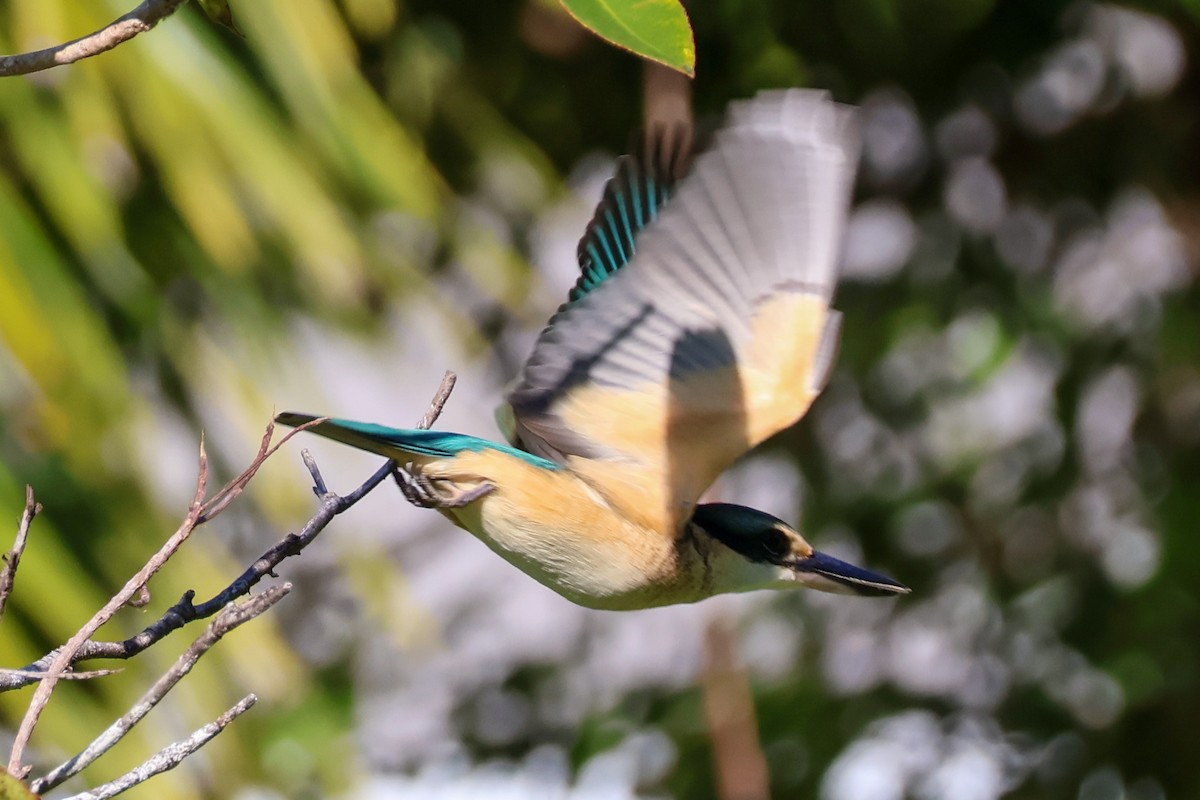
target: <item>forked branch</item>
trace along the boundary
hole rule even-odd
[[[290,591],[290,584],[273,587],[243,605],[229,605],[238,598],[247,594],[283,560],[299,553],[338,515],[354,505],[398,468],[392,461],[385,464],[353,492],[341,497],[328,490],[313,458],[305,451],[302,455],[312,477],[320,507],[301,530],[278,542],[214,597],[197,605],[190,590],[157,620],[135,636],[121,642],[96,642],[90,637],[124,605],[145,594],[148,581],[177,552],[195,528],[216,517],[240,495],[262,464],[295,434],[323,420],[316,420],[292,431],[272,446],[273,425],[268,426],[252,464],[210,498],[206,499],[207,459],[201,443],[197,487],[190,509],[178,529],[146,563],[65,645],[20,670],[0,670],[0,692],[39,683],[15,738],[7,772],[22,779],[30,769],[21,764],[25,746],[58,680],[108,675],[113,670],[73,671],[75,663],[100,658],[130,659],[189,622],[217,615],[216,619],[144,696],[79,754],[32,783],[38,793],[50,790],[98,759],[147,714],[188,673],[197,660],[227,632],[266,611]],[[157,773],[172,768],[222,730],[232,720],[256,701],[251,695],[186,740],[170,746],[124,777],[75,798],[111,797]],[[40,509],[30,490],[13,552],[8,555],[0,586],[5,588],[3,599],[9,594],[31,521]],[[418,427],[429,428],[438,417],[452,390],[456,376],[447,372]]]
[[[43,794],[83,770],[114,746],[164,698],[168,692],[184,678],[203,655],[227,633],[268,610],[291,591],[292,584],[285,583],[273,587],[244,604],[227,606],[192,644],[127,713],[113,723],[80,753],[31,783],[30,787],[36,794]]]
[[[187,739],[168,745],[141,765],[122,776],[97,788],[71,796],[64,800],[107,800],[143,782],[156,775],[174,768],[217,735],[231,722],[254,705],[258,699],[256,695],[249,694],[213,721],[192,733]]]

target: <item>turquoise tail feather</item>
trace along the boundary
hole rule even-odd
[[[555,470],[560,467],[556,463],[506,445],[463,434],[434,430],[400,429],[374,424],[341,419],[328,419],[306,430],[328,438],[397,461],[409,460],[413,457],[450,458],[460,453],[493,450],[521,459],[530,464],[544,469]],[[314,415],[286,412],[276,416],[276,422],[294,428],[320,418]]]

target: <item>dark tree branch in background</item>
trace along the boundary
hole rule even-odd
[[[707,665],[702,679],[705,715],[713,750],[717,795],[720,800],[768,800],[770,796],[769,776],[765,757],[760,744],[752,694],[747,673],[738,663],[736,642],[727,622],[718,618],[709,625],[706,638]]]
[[[135,786],[160,773],[174,768],[222,731],[231,722],[254,705],[257,701],[257,695],[249,694],[212,722],[197,730],[187,739],[169,745],[138,767],[115,780],[89,791],[70,796],[64,800],[107,800]]]
[[[174,13],[187,0],[146,0],[133,10],[93,33],[75,40],[38,51],[0,57],[0,77],[27,74],[78,61],[107,51],[153,28],[157,23]]]
[[[667,163],[674,164],[677,177],[687,172],[691,160],[695,125],[692,104],[692,88],[690,79],[685,75],[661,64],[648,61],[643,63],[643,127],[650,138],[660,137],[659,146],[664,148],[662,155]]]
[[[0,670],[0,692],[39,683],[14,742],[7,772],[22,779],[29,769],[20,763],[29,738],[57,680],[109,674],[108,669],[85,673],[69,671],[80,661],[103,658],[130,659],[187,623],[220,613],[207,629],[129,712],[115,722],[80,754],[33,783],[39,793],[54,787],[97,759],[150,711],[190,670],[192,665],[228,631],[266,611],[290,591],[290,584],[274,587],[239,607],[230,603],[246,594],[265,577],[274,577],[274,568],[287,557],[299,554],[335,517],[355,504],[398,469],[396,463],[388,461],[354,491],[343,497],[329,491],[314,460],[305,450],[303,457],[312,477],[320,508],[297,534],[290,534],[267,551],[223,590],[207,601],[195,605],[192,589],[144,631],[122,642],[97,642],[89,638],[118,610],[136,597],[147,597],[146,583],[179,549],[194,529],[222,513],[242,492],[264,462],[296,434],[324,420],[317,419],[291,431],[272,446],[274,426],[269,424],[251,465],[206,501],[207,459],[201,442],[196,492],[185,519],[170,538],[99,612],[61,647],[21,670]],[[113,782],[76,798],[111,797],[161,771],[174,767],[256,702],[252,695],[188,739],[168,747],[135,770]],[[455,374],[447,372],[418,427],[429,428],[440,414],[455,384]],[[30,520],[38,510],[30,489],[18,536],[18,546],[23,548]],[[10,589],[18,558],[11,558],[3,576]]]
[[[652,130],[658,127],[668,129],[681,128],[689,131],[694,128],[694,118],[692,104],[692,81],[682,73],[658,63],[647,61],[642,64],[643,76],[643,125],[646,130]]]
[[[0,572],[0,618],[2,618],[6,603],[13,586],[18,565],[25,548],[29,529],[33,519],[43,508],[35,499],[32,486],[26,486],[26,502],[12,549],[3,557],[4,565]]]

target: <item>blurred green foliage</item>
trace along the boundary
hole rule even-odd
[[[1188,61],[1166,91],[1141,93],[1115,56],[1087,105],[1057,129],[1034,130],[1015,99],[1068,44],[1106,41],[1087,16],[1101,6],[1062,1],[718,0],[690,8],[698,56],[695,101],[702,116],[763,87],[809,84],[900,117],[877,126],[885,135],[912,119],[924,150],[897,173],[866,165],[861,196],[895,204],[912,222],[918,242],[900,270],[848,283],[838,294],[846,324],[839,376],[808,422],[770,446],[799,465],[808,485],[805,524],[854,545],[916,590],[910,601],[863,616],[805,596],[780,597],[770,613],[806,634],[794,664],[755,685],[760,730],[776,797],[833,797],[831,764],[884,741],[876,722],[915,710],[937,721],[947,754],[974,723],[1026,760],[1003,789],[1018,798],[1189,797],[1200,795],[1192,729],[1200,710],[1200,541],[1191,530],[1200,509],[1200,302],[1194,279],[1198,230],[1196,2],[1139,4],[1175,34]],[[150,33],[93,60],[0,84],[0,525],[18,520],[26,482],[44,502],[0,634],[0,666],[24,665],[64,640],[154,550],[185,509],[202,428],[219,474],[233,475],[250,456],[283,386],[322,385],[303,348],[303,323],[368,348],[387,341],[395,307],[428,306],[484,368],[512,372],[505,336],[551,311],[529,305],[542,279],[528,265],[541,214],[566,198],[562,180],[587,154],[619,152],[639,120],[640,63],[588,36],[556,7],[529,1],[254,0],[234,5],[243,40],[211,25],[191,4]],[[232,795],[238,786],[265,785],[293,798],[330,796],[375,770],[353,734],[362,679],[348,654],[323,663],[296,654],[295,613],[283,609],[234,633],[132,737],[84,777],[97,784],[207,721],[251,688],[266,700],[205,749],[206,758],[129,796],[181,799]],[[667,733],[679,757],[660,787],[686,799],[716,797],[700,691],[643,688],[575,730],[540,721],[499,749],[465,736],[472,758],[519,758],[543,742],[565,743],[577,768],[647,726]],[[103,631],[107,638],[130,636],[188,588],[211,594],[312,508],[297,472],[277,468],[260,474],[221,533],[203,532],[155,582],[149,609],[125,611]],[[1158,246],[1124,233],[1120,200],[1131,186],[1148,190],[1190,247],[1187,280],[1133,297],[1128,316],[1081,317],[1066,256],[1082,236],[1101,236],[1104,245],[1080,264],[1117,263],[1110,288],[1150,280],[1154,266],[1114,251]],[[34,742],[39,766],[70,755],[126,708],[187,643],[167,640],[112,678],[60,687]],[[1011,675],[998,696],[972,700],[884,675],[840,685],[834,668],[848,630],[865,649],[853,662],[883,666],[933,621],[958,642],[943,652]],[[977,161],[993,166],[1010,209],[1021,206],[1051,227],[1046,252],[1034,268],[1014,267],[995,225],[978,230],[953,213],[949,185],[960,175],[971,211]],[[12,0],[0,7],[0,51],[17,52],[72,38],[128,10],[118,1]],[[404,581],[367,556],[343,559],[354,601],[381,619],[404,600]],[[1131,418],[1116,463],[1095,475],[1087,438],[1117,412],[1087,403],[1110,385],[1130,386]],[[1090,537],[1087,518],[1106,509],[1158,555],[1145,579],[1121,579],[1124,553]],[[939,138],[945,120],[966,106],[990,119],[992,144],[970,140],[962,173]],[[1052,422],[1014,439],[975,440],[970,424],[1026,407],[1042,409]],[[510,692],[536,697],[562,665],[539,665],[508,680]],[[995,406],[971,403],[1028,375],[1049,375],[1046,392],[1001,394]],[[947,367],[918,388],[902,391],[903,360]],[[436,628],[437,614],[409,605],[387,625]],[[0,720],[15,727],[29,691],[0,695]],[[943,546],[930,546],[924,521],[944,513],[954,520]],[[838,434],[868,430],[862,457],[839,456]],[[1068,78],[1091,64],[1091,45],[1067,54]],[[318,590],[285,601],[320,606]]]

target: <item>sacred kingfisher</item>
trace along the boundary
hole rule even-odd
[[[825,383],[837,350],[840,314],[830,308],[860,143],[855,111],[819,92],[795,89],[765,93],[731,105],[724,126],[681,178],[679,136],[650,135],[640,152],[622,158],[577,249],[582,276],[542,333],[497,416],[509,445],[451,432],[399,429],[338,419],[323,420],[310,431],[392,459],[407,475],[406,497],[440,512],[532,577],[580,605],[604,609],[633,609],[697,601],[716,594],[766,588],[808,587],[834,592],[882,596],[909,592],[905,585],[814,550],[796,528],[765,512],[726,503],[699,503],[702,493],[741,455],[802,417]],[[276,420],[295,427],[317,417],[285,412]]]

